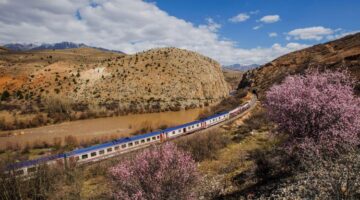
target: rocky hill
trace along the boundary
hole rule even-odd
[[[356,89],[357,94],[360,94],[360,33],[347,36],[343,38],[326,43],[317,45],[282,56],[256,69],[246,72],[243,76],[238,88],[244,88],[250,86],[256,89],[259,93],[261,97],[265,91],[274,84],[282,81],[287,75],[291,74],[304,73],[309,68],[317,68],[321,70],[328,69],[332,70],[343,69],[348,70],[357,82]]]
[[[110,110],[118,110],[126,112],[147,112],[197,107],[207,105],[218,102],[227,96],[229,92],[229,87],[225,81],[219,64],[215,61],[194,52],[173,48],[165,48],[155,49],[131,55],[127,55],[103,51],[91,48],[81,48],[77,49],[16,52],[6,52],[0,54],[0,93],[9,92],[10,97],[5,99],[9,102],[15,102],[19,104],[31,102],[41,108],[46,100],[50,98],[56,98],[67,102],[78,110],[85,110],[94,107]]]
[[[0,53],[3,52],[9,51],[8,50],[8,49],[4,47],[0,46]]]

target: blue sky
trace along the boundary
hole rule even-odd
[[[251,48],[261,46],[269,46],[275,43],[286,44],[287,42],[285,33],[295,29],[318,26],[329,28],[334,30],[339,29],[343,29],[339,33],[350,32],[360,30],[360,0],[259,0],[223,0],[219,1],[213,0],[157,0],[156,3],[159,8],[164,10],[170,14],[186,20],[198,25],[205,23],[206,18],[211,18],[222,26],[218,32],[221,36],[236,41],[238,46],[242,48]],[[264,23],[257,22],[261,17],[266,15],[279,15],[280,19],[278,22],[264,25],[258,30],[253,30],[254,27]],[[240,23],[231,23],[228,19],[240,13],[246,13],[251,17],[247,20]],[[309,44],[315,44],[327,41],[324,37],[322,40],[303,40],[302,43]],[[278,37],[268,37],[271,32],[277,33]],[[249,14],[252,12],[256,12],[256,14]]]
[[[263,64],[287,53],[308,47],[313,45],[342,37],[360,30],[360,0],[354,0],[259,0],[75,0],[58,0],[54,1],[34,0],[0,0],[0,44],[13,43],[52,43],[66,41],[86,44],[111,49],[118,50],[131,54],[154,48],[167,47],[176,47],[197,52],[215,59],[222,65],[238,64]]]

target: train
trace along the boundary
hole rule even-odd
[[[43,164],[53,165],[54,164],[68,165],[69,163],[74,164],[83,164],[93,162],[95,162],[109,158],[128,152],[136,150],[153,144],[160,143],[173,139],[180,136],[192,133],[209,128],[227,120],[234,118],[252,106],[256,100],[254,96],[251,101],[239,106],[232,110],[219,113],[209,117],[166,129],[135,136],[117,139],[104,143],[84,148],[80,148],[69,152],[43,157],[37,159],[14,163],[7,166],[5,172],[7,173],[11,173],[17,176],[26,176],[36,172],[38,167]]]

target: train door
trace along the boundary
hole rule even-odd
[[[160,134],[160,141],[163,142],[168,138],[165,136],[167,136],[165,132],[164,132]]]
[[[187,131],[186,127],[184,128],[183,129],[183,133],[186,133]]]
[[[203,128],[207,128],[206,123],[207,122],[201,122],[201,127]]]

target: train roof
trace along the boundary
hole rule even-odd
[[[199,123],[203,122],[202,120],[198,120],[196,121],[195,121],[184,124],[173,127],[168,128],[163,131],[166,132],[171,132],[171,131],[187,127],[188,126],[189,126]]]
[[[51,160],[57,159],[63,157],[64,157],[65,154],[57,154],[55,155],[54,155],[43,157],[36,159],[24,161],[11,164],[7,166],[7,170],[9,170],[21,168],[39,164],[44,163]]]
[[[184,128],[188,126],[191,126],[195,124],[201,123],[206,121],[223,115],[228,113],[227,111],[225,112],[218,113],[216,114],[203,119],[191,122],[177,126],[168,128],[163,131],[165,132],[169,132],[179,129]]]
[[[223,115],[229,113],[228,111],[223,111],[225,112],[221,112],[214,115],[208,117],[204,119],[201,120],[207,120],[215,118]]]
[[[96,145],[85,148],[78,149],[67,153],[67,156],[71,156],[73,155],[80,154],[96,150],[102,149],[113,146],[115,145],[129,142],[134,141],[145,138],[160,134],[162,132],[160,131],[156,131],[158,132],[153,132],[145,134],[129,137],[117,139],[110,142],[108,142]]]

